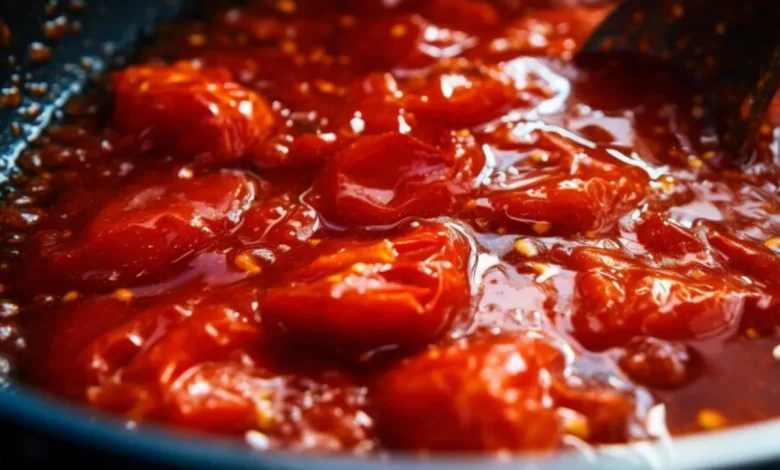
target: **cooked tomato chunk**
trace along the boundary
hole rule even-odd
[[[641,169],[630,167],[620,167],[614,163],[603,160],[601,154],[584,149],[548,132],[539,132],[529,137],[530,142],[517,146],[527,152],[527,158],[512,164],[502,171],[494,173],[481,189],[474,206],[476,215],[504,228],[517,227],[532,227],[540,233],[539,226],[545,226],[545,232],[564,234],[579,233],[601,233],[614,229],[619,218],[634,208],[644,198],[647,176]]]
[[[269,133],[274,120],[270,109],[261,96],[231,81],[230,73],[225,69],[202,69],[183,61],[172,66],[149,65],[143,66],[133,66],[116,74],[113,81],[115,95],[114,112],[114,122],[118,129],[154,146],[158,151],[171,152],[205,162],[221,162],[241,157],[256,143]]]
[[[639,268],[627,268],[615,273],[602,272],[598,270],[584,272],[577,275],[573,319],[574,335],[588,346],[600,348],[624,343],[634,336],[645,335],[674,340],[688,340],[706,338],[726,331],[739,323],[746,299],[754,295],[748,287],[740,286],[730,279],[716,278],[691,280],[670,272]]]
[[[545,342],[528,338],[508,338],[496,337],[471,341],[464,339],[446,347],[435,347],[406,361],[383,377],[373,390],[373,398],[377,413],[378,430],[383,440],[392,448],[448,451],[547,449],[557,447],[563,434],[563,427],[552,406],[543,399],[549,392],[549,386],[541,377],[549,370],[560,371],[566,363],[561,353]]]
[[[67,311],[67,320],[57,321],[61,327],[72,328],[97,313],[110,318],[114,326],[89,339],[62,343],[50,349],[52,364],[71,370],[68,393],[87,400],[96,407],[117,412],[134,419],[163,419],[184,427],[213,432],[242,433],[250,430],[261,434],[253,443],[302,449],[369,450],[373,447],[372,421],[365,411],[365,392],[347,373],[324,361],[282,349],[280,344],[264,333],[256,315],[257,289],[250,286],[231,288],[219,298],[191,297],[162,307],[140,310],[112,298],[100,298]],[[112,311],[118,307],[121,315]]]
[[[353,225],[387,225],[399,222],[408,217],[429,217],[443,215],[452,211],[457,197],[465,192],[468,176],[472,174],[481,156],[469,141],[463,142],[456,140],[452,153],[427,144],[411,136],[395,133],[389,133],[376,136],[363,137],[339,154],[320,174],[315,184],[318,199],[315,203],[326,218],[338,223]]]
[[[703,243],[687,230],[669,220],[666,220],[657,214],[651,216],[637,228],[637,239],[649,250],[660,253],[681,256],[690,253],[702,252],[705,248]]]
[[[720,255],[728,266],[738,270],[754,278],[759,282],[768,284],[773,287],[780,288],[780,256],[763,247],[757,246],[753,243],[713,231],[710,231],[707,235],[709,243]]]
[[[427,17],[436,23],[449,27],[466,31],[478,31],[487,29],[495,26],[499,21],[499,13],[495,7],[488,2],[480,0],[436,0],[427,5],[425,12]]]
[[[559,413],[558,405],[577,411],[571,418],[583,420],[579,430],[590,429],[604,437],[625,438],[628,417],[632,410],[631,399],[606,387],[569,386],[564,376],[567,360],[563,353],[548,341],[537,336],[522,334],[480,334],[430,349],[404,361],[381,378],[371,391],[377,416],[377,428],[381,438],[392,448],[440,451],[548,449],[558,447],[567,429],[566,416]],[[615,437],[613,430],[623,430]]]
[[[428,81],[427,86],[414,92],[406,101],[409,110],[425,119],[432,119],[443,122],[454,127],[471,127],[486,122],[505,113],[517,94],[513,83],[508,77],[497,70],[486,69],[482,70],[457,72],[440,74]]]
[[[621,357],[619,362],[622,369],[638,382],[661,388],[670,388],[679,387],[691,381],[699,371],[700,365],[700,360],[693,349],[682,344],[669,342],[655,338],[637,338],[627,346],[625,354]]]
[[[143,278],[153,277],[229,232],[241,223],[243,213],[254,199],[257,188],[255,179],[250,175],[237,171],[224,170],[192,178],[159,174],[144,175],[123,187],[109,200],[103,204],[80,233],[67,234],[60,231],[39,233],[33,240],[36,254],[29,267],[28,276],[32,281],[66,288],[93,290],[112,285],[137,282]]]
[[[196,429],[239,432],[250,430],[247,436],[250,444],[261,449],[277,447],[299,450],[338,451],[349,450],[362,452],[374,449],[373,422],[365,410],[365,390],[353,382],[347,374],[325,363],[319,364],[320,370],[310,375],[292,368],[281,373],[260,363],[250,366],[233,363],[208,362],[191,368],[175,383],[171,391],[172,396],[171,419],[174,423]]]
[[[434,224],[376,242],[324,242],[312,250],[315,260],[286,274],[279,286],[272,288],[262,302],[265,316],[277,324],[294,340],[309,344],[317,344],[352,353],[390,347],[410,348],[419,347],[441,335],[455,316],[468,309],[468,285],[467,276],[469,248],[461,235],[443,225]]]
[[[86,370],[74,368],[74,359],[91,342],[133,315],[133,311],[129,304],[111,296],[106,296],[64,306],[37,319],[39,327],[29,339],[30,346],[37,352],[29,359],[39,366],[32,369],[31,380],[57,392],[73,398],[82,399],[90,375]],[[69,374],[63,375],[57,371],[68,370]]]
[[[239,240],[242,245],[253,248],[264,247],[277,252],[285,252],[297,247],[309,240],[317,229],[318,218],[316,212],[309,207],[296,200],[293,194],[286,193],[275,197],[252,204],[245,212],[243,216],[243,223],[234,231],[233,236]]]
[[[462,32],[438,27],[432,24],[422,16],[417,14],[385,14],[372,18],[365,18],[362,28],[352,28],[340,37],[339,52],[350,56],[354,62],[365,68],[374,69],[397,67],[422,68],[435,62],[437,58],[457,55],[457,51],[468,49],[470,36]]]
[[[599,232],[611,229],[619,217],[625,213],[640,197],[641,189],[627,181],[614,181],[598,176],[589,179],[569,178],[562,176],[550,176],[537,179],[530,178],[521,180],[516,185],[509,181],[499,189],[487,193],[486,197],[477,200],[477,213],[487,218],[496,220],[498,225],[526,225],[543,224],[558,233],[570,233]]]
[[[202,295],[168,301],[157,307],[142,309],[134,308],[134,313],[113,328],[105,331],[87,344],[73,357],[78,369],[85,372],[91,395],[95,398],[103,385],[110,385],[118,379],[121,383],[152,387],[145,391],[157,394],[157,387],[167,386],[174,382],[180,374],[200,361],[223,359],[263,338],[262,331],[256,321],[254,303],[259,295],[256,288],[238,286],[223,294],[233,300],[230,305]]]

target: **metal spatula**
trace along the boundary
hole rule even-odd
[[[780,81],[780,0],[625,0],[614,8],[608,17],[592,34],[578,53],[578,59],[593,53],[614,52],[636,52],[656,57],[682,68],[704,92],[714,110],[721,126],[722,147],[734,163],[745,163],[749,158],[752,143]]]

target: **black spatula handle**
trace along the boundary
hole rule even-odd
[[[741,161],[747,157],[757,129],[761,124],[780,80],[780,0],[623,0],[595,31],[579,52],[580,56],[604,51],[623,52],[637,52],[654,56],[679,66],[703,88],[715,109],[720,123],[723,149]]]

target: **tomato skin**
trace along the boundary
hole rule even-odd
[[[513,143],[511,147],[525,153],[529,156],[491,175],[490,180],[479,188],[472,212],[475,217],[490,221],[492,225],[510,230],[529,231],[536,224],[543,224],[547,227],[539,234],[562,235],[584,234],[592,235],[614,231],[620,218],[638,206],[646,196],[647,174],[639,168],[612,163],[601,151],[586,148],[549,131],[537,131],[523,137],[529,142]]]
[[[755,296],[754,292],[739,286],[728,278],[717,279],[690,280],[676,274],[644,268],[629,267],[616,274],[612,274],[596,270],[579,273],[576,277],[574,311],[572,319],[575,336],[588,347],[599,350],[612,346],[624,344],[634,337],[642,335],[671,340],[690,340],[706,338],[725,332],[739,323],[747,300]]]
[[[169,386],[188,368],[202,361],[223,359],[237,351],[247,348],[253,343],[264,339],[264,333],[258,324],[255,303],[260,291],[248,285],[238,285],[227,290],[223,295],[233,301],[229,304],[219,297],[202,295],[191,295],[158,303],[152,308],[135,307],[132,314],[114,327],[106,330],[83,347],[74,359],[80,370],[86,371],[89,384],[100,386],[117,381],[151,386],[150,392],[157,393],[157,387]]]
[[[173,263],[182,261],[235,228],[240,222],[243,213],[254,199],[258,190],[255,179],[249,175],[238,171],[224,170],[188,179],[162,174],[145,175],[123,187],[99,208],[81,232],[64,237],[62,231],[40,232],[32,240],[35,256],[28,267],[27,276],[31,283],[52,283],[58,290],[77,289],[92,291],[135,283],[166,271]]]
[[[238,433],[250,429],[256,424],[255,413],[256,404],[244,394],[253,388],[251,369],[245,370],[239,365],[209,362],[192,367],[179,377],[173,388],[171,409],[169,416],[172,422],[183,427],[205,430],[213,432]]]
[[[308,170],[320,167],[333,158],[334,154],[349,144],[351,140],[333,133],[323,133],[319,134],[303,133],[298,135],[289,135],[285,134],[271,139],[263,140],[250,151],[248,158],[260,171],[285,169],[300,170]]]
[[[512,339],[497,337],[470,341],[465,339],[444,347],[436,347],[408,359],[382,377],[372,390],[378,429],[383,442],[391,448],[437,451],[471,451],[548,449],[556,447],[563,434],[562,426],[553,408],[543,403],[543,397],[550,391],[541,378],[544,370],[563,368],[564,360],[560,352],[543,342],[524,338]],[[519,370],[512,370],[516,362]]]
[[[171,152],[205,163],[224,162],[242,157],[253,145],[268,135],[274,122],[273,114],[261,96],[231,81],[230,73],[223,68],[201,69],[187,62],[181,62],[172,66],[150,65],[130,67],[112,76],[115,93],[114,112],[114,123],[121,132],[131,135],[143,142],[149,142],[158,151]]]
[[[407,349],[417,348],[440,336],[452,320],[468,308],[468,245],[461,236],[445,226],[433,223],[399,236],[375,242],[337,243],[324,242],[313,250],[314,262],[286,273],[281,284],[271,289],[261,303],[265,316],[280,327],[293,341],[324,346],[350,354],[358,354],[381,348],[392,347]]]
[[[385,135],[364,137],[336,157],[332,165],[324,169],[316,184],[323,197],[323,213],[339,221],[361,225],[376,224],[389,224],[410,216],[424,216],[444,212],[450,203],[450,197],[446,186],[454,161],[453,157],[412,137],[399,134],[383,134]]]
[[[439,74],[428,81],[425,87],[412,93],[405,101],[407,108],[421,119],[439,121],[456,128],[467,128],[484,123],[505,113],[517,93],[510,79],[496,70],[480,70],[475,73],[458,72]]]
[[[326,162],[343,146],[343,142],[339,141],[338,138],[331,134],[327,135],[303,134],[295,138],[289,148],[289,161],[286,165],[301,166],[318,166]]]
[[[237,434],[256,429],[270,437],[274,446],[296,449],[370,450],[374,447],[373,424],[365,409],[365,391],[346,371],[324,359],[287,348],[263,328],[257,306],[260,290],[248,283],[229,287],[219,294],[201,294],[155,302],[151,308],[138,307],[131,301],[120,301],[111,296],[99,297],[55,311],[50,319],[60,331],[46,347],[47,355],[36,359],[45,362],[49,371],[68,369],[68,375],[48,374],[41,378],[61,393],[88,402],[91,406],[121,414],[129,419],[166,421],[177,426],[203,432]]]
[[[480,31],[488,29],[495,26],[499,21],[499,13],[495,7],[488,2],[477,0],[434,0],[425,10],[426,16],[431,19],[434,23],[466,31]]]
[[[30,344],[36,353],[29,358],[30,362],[35,364],[30,380],[66,396],[83,400],[85,387],[89,384],[89,375],[84,369],[74,367],[74,358],[89,344],[105,332],[115,327],[132,316],[134,312],[128,304],[112,297],[108,296],[88,300],[74,304],[66,305],[37,319],[40,326],[29,339]],[[68,370],[69,374],[59,374],[63,370]]]
[[[216,359],[233,348],[237,349],[259,339],[261,332],[255,323],[252,303],[257,296],[257,289],[233,289],[227,292],[234,301],[229,305],[213,300],[205,303],[203,295],[156,302],[150,307],[135,306],[133,300],[121,300],[113,295],[99,296],[69,304],[53,311],[43,319],[48,326],[60,333],[51,338],[48,334],[37,339],[44,347],[42,356],[34,359],[45,365],[45,369],[64,368],[70,372],[65,376],[54,374],[59,380],[58,388],[65,394],[94,402],[100,406],[127,413],[151,413],[159,404],[161,388],[173,382],[188,367],[207,358]]]
[[[260,330],[227,306],[209,306],[192,308],[185,305],[172,305],[166,307],[144,311],[118,327],[106,332],[84,348],[76,358],[76,370],[83,370],[87,378],[86,399],[96,407],[113,410],[136,419],[161,417],[165,415],[170,393],[178,378],[190,368],[205,361],[227,360],[233,352],[260,339]]]
[[[247,250],[264,249],[275,258],[287,253],[296,250],[310,239],[318,229],[318,216],[316,211],[297,200],[295,194],[285,193],[262,201],[258,201],[245,211],[241,225],[232,233],[232,237],[238,241]]]
[[[633,407],[633,399],[616,390],[581,379],[572,384],[564,376],[567,360],[563,353],[546,338],[525,333],[515,334],[478,332],[473,335],[432,347],[402,361],[378,380],[372,389],[372,397],[377,418],[377,429],[383,442],[395,449],[434,451],[506,451],[551,449],[560,446],[565,432],[565,423],[557,408],[564,407],[581,414],[589,429],[593,440],[607,442],[624,440]]]
[[[676,256],[682,256],[689,253],[697,253],[705,250],[705,245],[692,234],[685,229],[668,220],[666,220],[657,214],[651,216],[637,227],[637,235],[638,241],[644,245],[649,251]]]
[[[365,452],[374,448],[373,423],[365,411],[364,392],[345,372],[326,362],[320,362],[316,373],[292,369],[288,370],[259,365],[250,366],[227,362],[206,362],[192,368],[182,375],[171,388],[168,418],[178,426],[213,432],[243,433],[249,430],[256,430],[264,434],[273,446],[298,451],[312,450]]]
[[[671,389],[679,387],[691,382],[697,375],[701,366],[700,360],[693,349],[682,344],[665,341],[654,338],[637,338],[629,343],[619,361],[620,367],[636,382],[663,389]]]
[[[606,178],[598,176],[587,179],[549,176],[539,180],[523,188],[488,190],[484,196],[476,200],[476,214],[480,217],[493,221],[499,226],[518,227],[528,227],[537,224],[550,224],[551,233],[565,234],[606,232],[614,228],[618,218],[630,210],[643,197],[643,191],[640,186],[631,183],[613,182]]]
[[[326,219],[337,224],[364,226],[394,224],[410,217],[433,217],[447,214],[453,210],[459,197],[465,193],[470,176],[483,157],[480,151],[470,143],[455,142],[452,152],[440,149],[407,135],[395,133],[362,137],[335,157],[322,171],[315,182],[314,190],[318,198],[314,203]]]
[[[347,30],[339,39],[339,52],[351,56],[353,62],[368,70],[386,69],[396,67],[413,69],[422,68],[435,63],[441,51],[450,48],[466,49],[468,43],[466,34],[458,31],[438,27],[419,14],[385,14],[363,21],[364,27]]]
[[[757,246],[753,243],[720,233],[711,229],[707,234],[707,239],[710,245],[720,256],[728,267],[742,272],[776,289],[780,289],[780,257],[763,247]]]

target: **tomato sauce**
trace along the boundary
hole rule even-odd
[[[651,60],[609,56],[574,64],[573,53],[611,6],[608,2],[495,1],[471,0],[324,2],[281,0],[222,10],[208,19],[166,25],[138,59],[68,105],[67,115],[20,158],[13,186],[2,207],[0,349],[22,380],[67,399],[138,422],[159,422],[196,432],[235,435],[257,448],[368,453],[387,450],[517,452],[634,441],[714,429],[780,416],[780,191],[780,105],[772,108],[749,166],[736,170],[719,150],[716,128],[700,97],[680,76]]]

